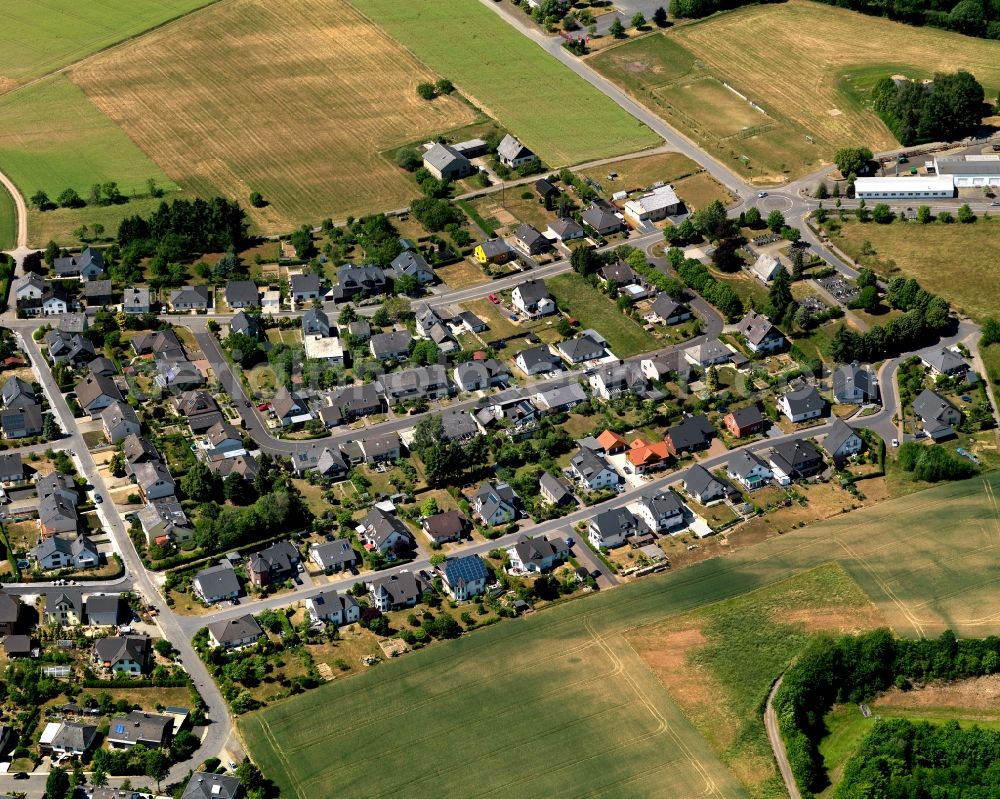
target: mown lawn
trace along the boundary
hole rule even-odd
[[[353,0],[353,4],[438,73],[452,80],[460,91],[491,114],[550,166],[561,166],[640,150],[661,143],[660,138],[581,78],[561,64],[478,0],[422,0],[418,2],[399,2],[395,0]]]
[[[13,199],[4,187],[0,185],[0,249],[12,249],[16,244],[17,223],[16,210]]]
[[[637,322],[619,311],[615,302],[596,288],[592,287],[584,278],[574,272],[548,279],[546,283],[551,293],[561,301],[565,301],[569,307],[569,313],[578,320],[581,329],[592,328],[606,338],[614,354],[621,359],[656,349],[662,345]]]

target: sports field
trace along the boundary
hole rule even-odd
[[[320,785],[334,785],[343,796],[395,796],[423,791],[474,796],[695,796],[742,797],[746,795],[623,636],[628,630],[769,585],[821,564],[837,561],[875,604],[877,613],[901,635],[936,635],[949,626],[961,635],[986,635],[1000,632],[1000,601],[994,567],[1000,542],[1000,512],[995,497],[1000,475],[943,486],[831,519],[737,552],[602,594],[552,607],[527,618],[494,626],[452,643],[417,652],[242,718],[238,727],[253,757],[289,797],[311,797]],[[324,727],[316,724],[316,707],[323,707]]]
[[[890,148],[896,143],[881,121],[865,107],[866,91],[878,77],[900,73],[919,79],[939,70],[968,69],[985,85],[987,97],[994,97],[1000,85],[1000,43],[929,28],[917,28],[824,5],[792,0],[786,3],[746,7],[691,23],[598,53],[588,62],[740,173],[765,181],[782,181],[830,162],[836,148],[851,144],[866,144],[876,151]]]
[[[44,189],[53,200],[64,188],[73,187],[85,198],[94,182],[116,181],[124,195],[146,191],[146,181],[152,177],[166,190],[176,188],[158,166],[124,134],[122,130],[90,103],[82,91],[63,75],[57,75],[0,96],[0,166],[19,188],[26,199],[39,189]]]
[[[1000,281],[997,277],[996,265],[1000,259],[1000,222],[995,218],[984,218],[970,224],[944,224],[935,222],[926,225],[893,223],[888,225],[863,224],[851,221],[842,223],[840,230],[833,234],[834,243],[860,262],[871,266],[887,278],[897,274],[916,278],[922,287],[947,299],[963,312],[980,321],[988,316],[996,317],[1000,309]],[[867,240],[875,250],[874,256],[863,256],[861,250]],[[899,271],[890,275],[884,264],[893,260]]]
[[[0,7],[0,91],[78,61],[88,55],[210,3],[215,0],[157,0],[153,2],[138,2],[131,0],[5,0]]]
[[[374,209],[404,206],[417,192],[406,174],[378,154],[382,150],[470,122],[474,112],[456,99],[440,98],[430,103],[416,97],[415,85],[437,77],[342,0],[300,0],[292,5],[271,0],[233,0],[208,9],[191,18],[91,61],[71,73],[90,98],[174,179],[188,191],[205,197],[219,192],[245,202],[251,191],[260,191],[270,206],[249,211],[263,231],[286,230],[303,223]]]
[[[413,3],[394,0],[352,0],[353,4],[435,70],[451,79],[458,88],[514,134],[551,166],[556,167],[631,152],[662,143],[660,138],[477,0],[422,0]]]

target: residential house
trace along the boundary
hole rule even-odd
[[[174,717],[134,709],[128,715],[111,717],[107,738],[108,742],[112,747],[130,748],[140,743],[149,748],[161,748],[169,746],[173,735]]]
[[[290,285],[293,306],[314,300],[320,298],[320,277],[314,273],[305,273],[291,276]]]
[[[626,456],[628,462],[637,474],[644,474],[648,472],[663,468],[669,463],[671,457],[666,440],[646,442],[641,436],[632,441]]]
[[[126,463],[126,471],[131,474],[133,467],[141,463],[162,460],[161,456],[152,443],[144,437],[137,435],[131,435],[124,438],[122,450]]]
[[[509,168],[515,169],[536,160],[537,156],[528,148],[521,143],[518,139],[508,133],[501,141],[497,149],[497,154],[501,163]]]
[[[930,369],[933,376],[948,376],[953,377],[965,375],[969,370],[969,364],[959,353],[952,349],[943,347],[920,354],[921,360],[926,367]]]
[[[79,520],[76,508],[76,495],[70,496],[63,492],[57,492],[42,498],[39,503],[38,512],[39,524],[42,537],[46,538],[59,534],[76,533],[79,526]]]
[[[423,519],[421,525],[425,533],[432,542],[439,545],[445,543],[459,540],[465,535],[467,522],[464,516],[458,510],[451,510],[432,515]]]
[[[729,362],[733,357],[733,351],[726,345],[717,339],[711,339],[697,345],[684,349],[684,357],[691,364],[706,369],[711,366]]]
[[[742,438],[763,432],[766,425],[765,419],[758,405],[755,404],[731,410],[724,418],[724,424],[731,434],[737,438]]]
[[[484,265],[489,264],[498,265],[507,263],[515,257],[515,253],[504,239],[487,239],[475,247],[474,254],[477,260]]]
[[[146,287],[129,287],[124,290],[122,309],[126,314],[145,314],[150,313],[151,308],[150,297],[150,290]]]
[[[236,649],[255,644],[265,634],[254,617],[248,613],[237,618],[218,622],[208,625],[210,645],[214,648],[222,648],[226,650]]]
[[[54,494],[60,494],[75,506],[79,503],[79,499],[73,477],[67,474],[56,472],[52,472],[45,475],[36,477],[35,485],[37,494],[40,500],[44,499]]]
[[[629,264],[620,259],[616,259],[615,261],[606,265],[599,270],[598,275],[605,285],[610,290],[615,290],[621,287],[640,283],[640,277]]]
[[[99,594],[89,596],[85,602],[85,611],[87,622],[91,627],[114,627],[127,622],[131,617],[131,612],[119,594]]]
[[[413,536],[406,524],[396,516],[388,513],[376,506],[362,519],[357,529],[361,543],[369,551],[377,551],[384,554],[397,551],[401,549],[412,549],[415,544]]]
[[[409,331],[403,330],[387,333],[380,333],[372,336],[369,343],[370,350],[373,356],[380,361],[395,360],[405,360],[408,356],[413,339]]]
[[[439,363],[387,374],[382,377],[380,382],[387,403],[393,405],[398,402],[416,398],[431,400],[444,399],[452,394],[452,385],[448,378],[447,368]]]
[[[0,411],[0,427],[5,438],[15,439],[39,435],[43,432],[43,414],[40,406],[36,404],[22,400],[15,400]]]
[[[826,411],[826,402],[814,386],[807,384],[801,384],[788,391],[779,398],[777,405],[782,412],[791,422],[796,423],[819,417]]]
[[[691,310],[687,305],[674,299],[667,294],[660,292],[651,303],[648,313],[643,317],[650,322],[668,325],[674,325],[692,318]]]
[[[643,495],[636,501],[628,506],[634,516],[642,520],[650,531],[659,534],[685,526],[685,505],[679,496],[673,491],[667,490]]]
[[[44,616],[45,623],[54,626],[76,626],[83,623],[83,602],[81,590],[76,588],[47,588]]]
[[[699,414],[692,416],[687,416],[680,422],[669,427],[666,432],[665,439],[669,451],[675,457],[684,452],[691,452],[708,448],[715,434],[715,430],[711,423],[705,415]]]
[[[114,403],[103,410],[100,415],[104,432],[110,442],[115,445],[129,435],[136,435],[142,430],[138,417],[130,405],[122,401]]]
[[[371,336],[371,326],[368,320],[364,319],[359,319],[348,324],[348,336],[360,342],[367,342]]]
[[[310,421],[313,417],[303,399],[296,392],[290,392],[282,386],[276,393],[271,402],[271,411],[282,426],[289,426]]]
[[[100,638],[93,645],[93,661],[99,667],[117,674],[142,674],[145,670],[150,654],[150,640],[147,636],[130,635]]]
[[[78,276],[86,280],[92,280],[104,272],[104,260],[102,252],[89,246],[78,256],[58,257],[53,260],[53,266],[56,277],[71,277]]]
[[[260,305],[260,293],[256,284],[250,280],[228,281],[225,290],[225,300],[230,309],[241,309],[257,307]]]
[[[360,439],[360,446],[366,463],[374,464],[397,461],[401,456],[401,444],[398,434],[391,432]]]
[[[422,285],[433,283],[435,279],[435,274],[421,254],[415,250],[409,249],[403,252],[394,259],[387,270],[395,282],[404,277],[413,277]]]
[[[770,321],[767,317],[750,310],[737,325],[737,332],[743,336],[750,351],[756,354],[768,354],[780,351],[784,348],[787,342],[784,336]]]
[[[196,771],[190,778],[181,795],[181,799],[239,799],[242,795],[240,780],[234,776]]]
[[[439,180],[455,181],[474,174],[477,170],[467,157],[450,145],[436,142],[423,155],[423,165],[433,176]]]
[[[148,503],[136,513],[135,517],[139,522],[148,543],[183,542],[192,539],[194,534],[190,522],[179,501],[172,497],[158,499]]]
[[[432,329],[437,326],[442,324],[442,319],[433,308],[426,304],[419,304],[413,308],[415,322],[416,324],[415,330],[417,335],[424,338],[430,338]]]
[[[597,453],[587,448],[580,448],[577,453],[571,460],[570,465],[571,471],[588,491],[593,491],[616,487],[621,481],[620,475]]]
[[[175,333],[171,330],[138,333],[131,341],[132,347],[137,355],[152,354],[156,355],[171,354],[171,357],[185,357],[183,349]]]
[[[693,370],[692,366],[685,356],[677,352],[655,354],[651,357],[640,360],[640,367],[644,375],[651,381],[662,383],[669,382],[675,375],[680,379],[687,379],[691,375]]]
[[[412,572],[405,570],[385,576],[372,578],[368,583],[368,590],[372,607],[382,612],[415,606],[428,588]]]
[[[875,370],[868,366],[862,365],[855,361],[851,364],[843,365],[835,370],[832,377],[833,392],[835,402],[839,404],[862,404],[877,403],[879,399],[879,385]]]
[[[275,584],[291,578],[295,575],[300,559],[299,553],[295,546],[288,541],[279,541],[260,551],[250,555],[247,564],[247,573],[251,583],[259,588]]]
[[[24,467],[21,454],[18,451],[13,453],[4,453],[0,454],[0,483],[10,484],[20,482],[25,479]]]
[[[543,201],[552,201],[559,197],[562,192],[547,179],[543,178],[534,182],[534,190]]]
[[[108,279],[101,280],[93,280],[85,284],[83,288],[83,294],[88,308],[104,307],[112,304],[113,300],[113,294],[112,281]]]
[[[360,621],[361,609],[356,599],[350,594],[341,594],[334,590],[323,590],[305,599],[305,603],[307,612],[313,621],[331,624],[338,627]]]
[[[556,346],[560,354],[567,362],[573,364],[596,360],[605,357],[607,353],[604,341],[596,338],[590,330],[578,337],[561,342]]]
[[[323,310],[315,308],[309,308],[304,313],[301,320],[302,332],[304,336],[317,336],[326,337],[330,335],[331,331],[331,325],[328,316]]]
[[[543,280],[533,279],[524,282],[514,287],[511,297],[513,305],[523,313],[531,317],[544,316],[555,313],[556,307]]]
[[[40,739],[39,743],[43,751],[50,751],[56,755],[82,757],[95,743],[97,736],[97,727],[93,725],[73,722],[52,722],[47,726]],[[49,728],[54,726],[50,738],[46,738]]]
[[[83,334],[88,329],[89,325],[86,314],[78,312],[76,313],[67,313],[60,318],[58,324],[58,330],[64,333],[71,334]]]
[[[514,360],[517,367],[527,376],[532,376],[561,369],[561,362],[558,356],[553,353],[547,344],[543,344],[523,350],[517,354]]]
[[[0,396],[3,406],[6,407],[18,401],[26,402],[34,404],[37,402],[35,390],[32,385],[19,377],[15,376],[10,376],[4,384]]]
[[[227,456],[246,452],[241,434],[234,426],[227,422],[221,420],[207,430],[205,440],[211,456]]]
[[[659,187],[650,192],[639,197],[625,202],[622,211],[626,219],[636,226],[641,227],[648,223],[655,222],[680,213],[683,204],[676,194],[672,186],[668,184]]]
[[[100,356],[92,360],[88,365],[88,371],[93,374],[108,377],[113,377],[118,374],[118,370],[114,362],[110,359],[104,356]]]
[[[342,538],[318,544],[312,544],[309,549],[309,557],[317,566],[327,572],[338,572],[354,568],[359,564],[359,559],[349,539]]]
[[[924,431],[932,440],[937,441],[951,437],[955,434],[954,427],[958,426],[963,421],[963,414],[945,398],[930,389],[924,389],[913,402],[913,410],[915,414],[922,422]]]
[[[469,333],[480,333],[486,331],[488,327],[487,323],[471,311],[461,311],[454,320],[454,323],[462,325]]]
[[[204,285],[189,285],[170,291],[170,306],[173,311],[206,311],[210,304],[210,296],[208,287]]]
[[[344,366],[344,347],[338,336],[305,335],[303,339],[305,357],[310,360],[324,361],[328,364]]]
[[[39,567],[44,570],[52,570],[64,568],[75,568],[79,569],[96,568],[100,562],[100,556],[97,547],[87,535],[78,535],[72,541],[57,534],[50,534],[29,552],[30,557],[37,562]],[[73,532],[77,525],[75,509],[70,506],[73,522]]]
[[[766,284],[771,283],[777,275],[779,270],[784,268],[782,263],[778,257],[767,253],[762,253],[750,269],[753,275]]]
[[[824,462],[821,454],[812,444],[807,441],[796,440],[783,442],[775,446],[769,451],[768,462],[775,479],[781,485],[788,485],[794,478],[805,478],[817,473],[823,468]]]
[[[80,406],[93,419],[97,419],[101,411],[114,403],[123,401],[123,396],[114,381],[110,378],[99,375],[89,374],[74,386],[74,392]]]
[[[195,594],[208,604],[213,604],[225,600],[237,599],[243,592],[237,575],[231,564],[227,561],[223,561],[219,564],[202,570],[196,574],[192,581],[192,587]]]
[[[22,610],[22,604],[19,596],[9,593],[0,587],[0,637],[8,636],[16,633],[20,625]]]
[[[248,454],[243,454],[227,457],[210,459],[207,465],[219,474],[223,480],[231,474],[236,474],[246,482],[250,483],[254,482],[259,472],[259,467],[254,457]]]
[[[614,455],[627,452],[629,448],[628,442],[620,435],[610,430],[606,429],[599,434],[596,439],[600,447],[601,451],[608,455]]]
[[[262,338],[263,331],[258,317],[254,315],[249,315],[242,310],[232,317],[229,325],[230,333],[245,335],[253,339],[258,340]]]
[[[851,456],[860,452],[864,445],[862,438],[851,426],[839,419],[835,419],[830,431],[823,440],[823,447],[837,465],[842,464]]]
[[[748,490],[753,491],[758,489],[769,483],[773,476],[772,470],[766,463],[753,453],[745,449],[740,449],[735,452],[727,464],[727,476],[731,479],[737,481]]]
[[[40,651],[39,643],[31,635],[19,634],[8,635],[3,638],[3,650],[8,659],[33,657],[37,657]],[[3,740],[5,730],[9,731],[10,727],[6,728],[0,725],[0,743],[6,744]],[[17,798],[8,796],[6,799],[15,799]]]
[[[340,421],[350,422],[363,417],[380,413],[384,410],[384,406],[375,384],[364,384],[359,386],[352,386],[343,389],[331,396],[330,401],[331,406],[337,409],[337,415]]]
[[[572,504],[576,502],[572,489],[572,485],[567,481],[546,471],[542,473],[539,482],[539,493],[546,502],[558,506]]]
[[[624,545],[629,537],[640,532],[639,520],[628,508],[617,508],[604,511],[591,518],[588,527],[588,538],[595,548],[604,548],[611,549]]]
[[[467,601],[486,592],[486,587],[492,576],[484,561],[477,554],[447,560],[441,569],[444,588],[453,600],[460,602]]]
[[[600,199],[591,203],[589,207],[581,213],[581,219],[583,223],[592,229],[600,236],[608,236],[626,229],[622,216],[618,213],[616,208],[605,200]]]
[[[441,415],[442,425],[442,436],[444,440],[462,443],[469,441],[481,432],[470,413],[466,410],[446,411]]]
[[[546,237],[558,239],[562,242],[583,238],[585,234],[582,226],[572,218],[568,217],[560,217],[555,220],[550,222],[545,232]]]
[[[513,488],[506,483],[486,481],[482,483],[476,493],[472,496],[471,505],[475,515],[484,525],[488,527],[506,524],[515,520],[519,513],[518,508],[519,498]]]
[[[54,364],[67,364],[75,369],[84,366],[96,357],[96,352],[92,342],[78,333],[68,333],[60,329],[53,329],[47,333],[44,339],[45,345],[48,349],[49,360]]]
[[[682,480],[683,489],[700,504],[705,506],[725,498],[729,491],[729,487],[722,481],[701,465],[694,465],[687,469]]]
[[[454,381],[461,391],[466,391],[484,390],[494,386],[503,385],[510,381],[510,374],[505,364],[493,358],[482,360],[474,360],[456,365],[453,374]]]
[[[165,464],[159,461],[153,461],[137,464],[133,471],[136,481],[142,495],[147,502],[162,498],[173,496],[176,492],[176,484]]]
[[[11,288],[11,293],[19,305],[21,301],[28,300],[40,300],[46,289],[45,283],[42,277],[36,273],[31,272],[12,281]]]
[[[61,315],[67,313],[74,305],[69,296],[67,291],[63,285],[59,284],[55,284],[47,288],[39,301],[42,315],[47,316]]]
[[[534,395],[534,404],[542,411],[552,414],[565,413],[587,400],[586,392],[579,383],[569,383],[569,384],[543,390]]]
[[[589,378],[589,383],[595,396],[605,400],[610,400],[622,395],[632,394],[641,396],[645,396],[650,388],[646,378],[639,365],[634,362],[617,361],[617,363],[605,365],[597,369]]]
[[[186,391],[172,402],[177,413],[186,418],[194,434],[202,434],[221,422],[224,418],[215,399],[207,391],[200,389]]]
[[[569,549],[565,541],[558,537],[550,539],[543,537],[530,538],[523,535],[514,545],[507,548],[507,555],[509,562],[508,571],[514,574],[538,574],[550,571],[558,565],[569,556]]]
[[[276,289],[269,289],[262,292],[261,303],[261,311],[263,315],[274,316],[281,314],[282,299],[280,290]]]
[[[532,434],[538,425],[539,414],[537,408],[527,399],[511,391],[485,400],[488,404],[474,412],[474,418],[481,431],[486,434],[496,427],[500,427],[505,435],[512,440],[517,440]]]

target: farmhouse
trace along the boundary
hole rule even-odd
[[[635,225],[641,227],[646,223],[658,221],[680,212],[682,204],[671,185],[664,185],[636,199],[625,202],[622,210],[625,217]]]
[[[466,177],[474,173],[476,169],[466,156],[461,153],[455,148],[449,145],[436,142],[423,155],[423,165],[436,179],[453,181]]]
[[[501,141],[497,149],[497,154],[499,159],[502,164],[510,168],[517,168],[536,160],[537,156],[528,148],[523,145],[518,139],[508,133]]]
[[[953,174],[935,175],[904,177],[858,177],[855,183],[855,197],[860,200],[879,200],[884,199],[911,200],[955,197],[955,180]]]

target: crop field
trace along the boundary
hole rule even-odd
[[[968,69],[983,83],[989,98],[1000,88],[1000,43],[928,28],[919,28],[800,0],[780,4],[746,7],[614,47],[595,55],[588,62],[733,168],[763,182],[780,182],[829,162],[837,147],[863,142],[876,151],[895,145],[889,130],[865,107],[866,93],[877,78],[898,73],[919,79],[939,70]]]
[[[579,321],[581,329],[592,328],[606,338],[609,346],[617,357],[624,358],[655,349],[659,346],[657,340],[645,330],[640,323],[620,312],[615,302],[597,289],[589,285],[584,278],[574,272],[548,279],[548,286],[552,294],[568,303],[570,315]]]
[[[523,619],[499,624],[453,642],[416,652],[348,680],[335,681],[316,690],[239,719],[239,730],[254,759],[288,796],[308,797],[317,784],[335,784],[343,796],[400,795],[432,787],[442,794],[545,796],[634,796],[651,795],[741,797],[747,795],[623,636],[631,630],[765,587],[831,561],[837,561],[875,606],[864,614],[882,619],[901,636],[936,635],[950,626],[959,635],[983,636],[1000,632],[1000,603],[993,566],[1000,543],[999,474],[943,486],[830,519],[736,552],[602,594],[551,607]],[[779,624],[815,624],[775,604]],[[454,756],[443,743],[458,735],[477,743]],[[322,705],[327,726],[300,723]],[[513,760],[519,765],[515,774],[503,766]],[[351,753],[332,761],[329,751]]]
[[[889,259],[895,262],[900,274],[917,279],[922,287],[947,299],[963,312],[980,321],[987,316],[995,316],[1000,308],[1000,283],[997,279],[995,264],[1000,260],[1000,223],[995,218],[981,219],[972,224],[949,224],[931,223],[926,225],[897,223],[877,226],[850,221],[843,224],[833,236],[835,243],[851,256],[889,277],[884,265]],[[869,241],[875,249],[875,256],[862,256],[861,251],[865,241]]]
[[[471,122],[475,113],[459,100],[445,97],[429,103],[416,97],[415,85],[437,77],[342,0],[302,0],[291,5],[269,0],[235,0],[211,8],[82,65],[71,74],[95,105],[110,117],[186,191],[204,196],[220,193],[246,202],[250,191],[260,191],[269,206],[249,211],[262,231],[271,232],[357,212],[403,206],[418,193],[409,176],[380,155],[381,151]]]
[[[354,5],[439,73],[451,79],[460,90],[502,124],[553,168],[640,150],[662,143],[659,137],[477,0],[423,0],[417,3],[394,0],[353,0]]]
[[[153,177],[166,191],[176,188],[158,166],[145,154],[109,119],[90,103],[82,91],[62,74],[0,96],[0,117],[5,121],[0,127],[0,164],[27,199],[38,189],[44,189],[53,200],[64,188],[73,187],[85,198],[94,182],[116,181],[124,195],[146,191],[146,181]]]
[[[0,89],[43,75],[78,61],[86,56],[208,4],[215,0],[158,0],[154,2],[138,2],[127,0],[5,0],[0,10]]]

